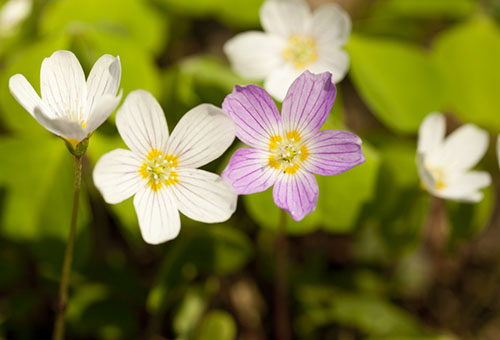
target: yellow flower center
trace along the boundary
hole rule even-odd
[[[285,173],[290,174],[294,174],[299,170],[301,163],[305,161],[308,158],[309,154],[306,146],[301,143],[301,135],[296,131],[294,130],[287,133],[285,139],[281,136],[271,136],[269,144],[269,150],[271,153],[268,161],[268,165],[278,170],[282,170]]]
[[[309,36],[293,35],[288,39],[288,43],[283,51],[283,55],[284,59],[290,62],[295,68],[299,69],[303,69],[308,65],[316,61],[318,57],[318,54],[315,40]]]
[[[139,171],[139,172],[143,178],[148,180],[148,184],[155,193],[164,185],[169,186],[178,183],[178,175],[175,171],[178,164],[178,157],[171,155],[165,155],[156,149],[152,149],[147,157],[147,161],[143,163]]]
[[[437,190],[441,190],[447,187],[443,170],[442,170],[438,168],[428,167],[427,165],[427,168],[432,175],[434,182],[434,189]]]

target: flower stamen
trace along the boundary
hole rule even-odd
[[[316,41],[312,38],[308,36],[296,35],[292,35],[288,40],[287,46],[283,51],[283,55],[284,59],[290,62],[295,68],[299,69],[303,69],[308,65],[315,62],[318,57],[318,53],[316,45]]]
[[[295,130],[286,133],[286,138],[282,138],[281,136],[274,136],[270,137],[269,150],[271,153],[268,160],[268,165],[275,169],[280,170],[287,174],[295,174],[300,169],[301,163],[305,161],[308,158],[309,154],[306,146],[300,143],[301,137],[299,133]]]
[[[174,171],[177,166],[178,158],[173,155],[163,155],[158,149],[152,149],[147,157],[147,161],[143,163],[139,171],[139,172],[143,178],[148,180],[148,184],[154,192],[158,191],[164,185],[169,186],[178,183],[178,174]]]

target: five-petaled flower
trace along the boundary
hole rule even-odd
[[[490,185],[492,177],[485,171],[469,171],[472,167],[476,165],[485,153],[488,147],[489,137],[487,132],[471,124],[463,125],[445,138],[446,126],[445,117],[439,113],[432,113],[425,118],[420,127],[419,134],[417,156],[417,166],[423,186],[433,195],[441,198],[467,202],[477,202],[481,200],[483,195],[479,190]]]
[[[306,2],[301,0],[290,1],[280,0],[268,0],[262,6],[260,10],[261,23],[265,32],[250,31],[238,35],[227,42],[224,46],[224,50],[236,72],[245,78],[253,80],[264,80],[264,88],[274,97],[280,101],[284,99],[286,92],[294,80],[306,69],[314,73],[330,72],[335,83],[343,79],[349,67],[349,56],[342,48],[349,38],[351,27],[351,22],[347,13],[339,5],[332,3],[326,4],[311,12]]]
[[[121,68],[119,57],[114,57],[110,55],[103,55],[94,65],[86,82],[82,67],[73,53],[69,51],[56,51],[49,58],[45,58],[41,65],[40,79],[41,99],[23,74],[16,74],[9,79],[9,88],[15,98],[38,122],[48,130],[75,145],[87,137],[109,117],[121,100],[121,93],[116,96],[120,84]]]
[[[208,104],[199,105],[184,115],[169,137],[166,119],[160,105],[148,91],[136,90],[129,94],[116,116],[117,128],[124,141],[131,150],[118,149],[103,155],[97,163],[93,175],[94,181],[107,203],[113,204],[118,203],[134,195],[134,204],[143,238],[147,243],[156,244],[175,238],[180,230],[180,218],[178,210],[191,219],[207,223],[215,223],[227,220],[236,209],[236,193],[229,183],[217,175],[197,168],[219,157],[231,144],[235,136],[235,126],[231,119],[220,109]]]
[[[267,92],[260,87],[253,85],[244,87],[236,86],[231,94],[226,97],[223,103],[223,108],[236,123],[236,135],[240,140],[253,148],[243,148],[236,151],[223,173],[223,177],[230,181],[239,194],[250,194],[263,191],[274,185],[273,194],[275,204],[289,213],[297,222],[315,209],[319,192],[318,186],[314,173],[321,175],[337,175],[365,161],[361,148],[361,139],[352,133],[336,130],[319,130],[325,122],[334,103],[336,92],[335,86],[331,81],[331,73],[315,75],[306,71],[291,84],[283,104],[281,117],[275,104]]]

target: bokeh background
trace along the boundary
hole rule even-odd
[[[352,17],[354,30],[347,47],[352,64],[347,78],[338,85],[339,95],[326,127],[349,129],[362,137],[366,163],[344,174],[319,179],[320,193],[317,210],[301,222],[288,221],[290,310],[294,339],[377,340],[415,340],[500,339],[500,174],[493,142],[500,130],[500,2],[496,0],[339,0]],[[44,130],[9,94],[8,78],[22,72],[38,91],[41,60],[59,49],[73,50],[87,72],[102,53],[121,56],[124,95],[137,88],[149,90],[161,103],[171,129],[186,111],[204,101],[219,105],[235,84],[249,84],[232,72],[222,52],[223,43],[239,32],[260,28],[258,10],[263,0],[26,0],[33,4],[29,15],[16,26],[0,25],[0,339],[49,339],[51,334],[62,258],[69,227],[72,191],[72,161],[62,141]],[[274,250],[280,211],[273,205],[270,192],[239,198],[237,213],[225,224],[207,226],[184,218],[179,238],[159,246],[146,245],[141,238],[131,199],[115,206],[106,205],[92,182],[91,171],[100,155],[122,145],[112,118],[93,135],[84,163],[83,190],[67,317],[69,339],[136,339],[255,340],[274,339]],[[433,199],[421,188],[415,164],[416,134],[422,118],[435,109],[446,113],[450,131],[466,122],[477,124],[491,132],[492,144],[478,168],[491,172],[494,181],[479,204],[461,204]],[[220,173],[236,145],[220,160],[207,167]],[[327,1],[310,0],[313,9]]]

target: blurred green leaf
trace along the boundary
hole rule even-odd
[[[476,4],[474,0],[387,0],[381,1],[374,16],[377,17],[377,14],[381,15],[389,13],[392,15],[401,17],[424,18],[449,17],[454,18],[460,18],[472,14],[476,8]]]
[[[430,59],[419,47],[393,40],[378,38],[371,38],[353,35],[347,47],[351,57],[351,76],[357,90],[376,116],[386,125],[397,132],[409,133],[417,131],[422,119],[429,113],[442,108],[442,91],[441,80]]]
[[[47,136],[36,138],[14,138],[4,137],[0,139],[0,161],[2,168],[0,175],[0,184],[6,188],[6,197],[0,232],[6,237],[15,240],[38,240],[44,237],[50,237],[66,241],[69,230],[69,225],[72,208],[73,186],[73,175],[72,158],[61,139],[54,137]],[[81,200],[79,218],[79,230],[88,220],[88,209],[85,200]]]
[[[200,320],[208,304],[208,297],[205,291],[199,287],[193,287],[188,289],[178,310],[173,321],[173,327],[175,332],[179,337],[181,339],[189,339]]]
[[[257,27],[259,24],[259,9],[264,0],[240,0],[236,2],[229,0],[194,0],[188,1],[166,0],[157,0],[157,2],[163,4],[168,10],[187,17],[214,17],[231,26],[237,28],[244,28]]]
[[[126,39],[129,43],[133,43],[136,49],[157,52],[162,48],[167,33],[166,28],[167,19],[149,6],[147,1],[137,0],[61,0],[49,2],[40,20],[41,32],[45,35],[52,35],[61,31],[65,31],[72,35],[84,34],[88,30],[96,30],[103,34],[112,35],[116,38],[122,40]]]
[[[199,328],[197,340],[232,340],[236,339],[236,335],[237,331],[235,322],[232,316],[228,313],[224,311],[216,310],[208,313],[204,318]]]
[[[500,58],[500,30],[494,22],[486,17],[477,17],[469,21],[443,33],[436,39],[433,53],[436,64],[442,75],[446,92],[446,108],[452,111],[465,121],[474,123],[496,132],[500,132],[500,116],[497,111],[500,106],[500,70],[497,65]]]

